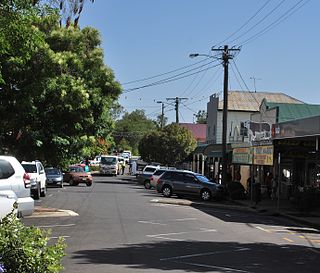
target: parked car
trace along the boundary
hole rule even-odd
[[[151,187],[150,181],[150,177],[152,176],[154,172],[160,168],[160,166],[148,165],[147,166],[146,165],[141,173],[137,175],[137,179],[138,183],[144,185],[146,189],[150,189]]]
[[[100,174],[111,175],[117,176],[116,175],[120,173],[119,165],[119,161],[117,156],[109,155],[103,155],[101,156],[100,167]]]
[[[76,186],[80,184],[80,183],[84,183],[88,186],[92,186],[93,180],[93,179],[90,173],[85,171],[82,167],[78,166],[74,165],[76,166],[70,166],[68,170],[64,173],[64,181],[68,182],[70,186]]]
[[[16,213],[17,211],[14,204],[16,203],[18,199],[15,193],[11,190],[3,190],[1,191],[0,192],[0,220],[6,216],[13,211],[14,212]]]
[[[9,156],[0,156],[0,191],[6,190],[10,190],[14,192],[17,197],[18,211],[18,216],[24,216],[31,215],[34,210],[34,201],[31,197],[30,187],[31,188],[29,173],[28,175],[20,163],[15,157]]]
[[[45,170],[47,181],[47,185],[55,186],[59,186],[61,189],[63,186],[63,175],[62,171],[58,168],[48,167],[50,168],[45,168]]]
[[[156,188],[157,182],[158,180],[165,171],[167,171],[167,169],[159,169],[157,170],[151,175],[150,180],[150,186],[154,188]]]
[[[203,201],[207,201],[213,198],[224,198],[225,192],[224,187],[217,183],[212,182],[204,176],[200,174],[189,171],[177,170],[170,170],[163,173],[158,180],[156,190],[162,193],[165,197],[169,197],[173,194],[180,196],[188,195],[192,195],[199,196]]]
[[[31,186],[31,192],[33,197],[37,200],[41,197],[45,197],[46,195],[46,180],[47,180],[44,168],[41,162],[37,160],[29,162],[25,161],[24,160],[21,164],[25,170],[30,176]]]

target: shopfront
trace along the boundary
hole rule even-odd
[[[280,176],[279,180],[281,184],[281,197],[289,199],[298,191],[302,191],[308,188],[315,188],[319,189],[320,179],[319,148],[320,126],[320,116],[312,117],[273,125],[273,142],[275,146],[275,151],[277,159],[277,164]]]

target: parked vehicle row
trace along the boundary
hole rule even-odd
[[[13,200],[15,200],[18,206],[17,211],[18,215],[22,216],[31,215],[34,210],[34,201],[31,195],[31,179],[29,174],[25,170],[22,166],[20,162],[14,157],[10,156],[0,156],[0,190],[2,193],[2,200],[3,206],[0,206],[1,214],[2,215],[6,213],[9,207],[13,206]],[[12,191],[14,194],[13,196]],[[3,204],[6,203],[6,205]]]
[[[145,188],[149,189],[153,186],[157,192],[162,193],[166,197],[170,197],[174,194],[179,197],[190,196],[197,196],[204,201],[208,201],[212,199],[224,199],[226,196],[226,192],[225,187],[218,183],[212,182],[206,177],[200,174],[185,170],[181,170],[167,169],[159,167],[153,166],[146,166],[144,170],[153,171],[151,175],[147,172],[138,175],[138,183],[144,184]]]
[[[64,186],[64,182],[70,183],[68,185],[76,186],[82,183],[86,184],[88,186],[92,186],[93,179],[90,173],[85,171],[81,166],[75,165],[70,166],[64,173],[58,168],[50,167],[44,168],[41,162],[37,160],[31,161],[23,161],[20,163],[14,156],[4,156],[4,155],[0,157],[0,219],[7,215],[10,211],[15,210],[14,205],[16,202],[18,206],[16,210],[18,216],[26,216],[32,214],[35,206],[34,201],[46,196],[47,190],[47,186],[57,186],[61,188]]]

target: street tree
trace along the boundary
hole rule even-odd
[[[138,145],[143,136],[147,133],[155,129],[156,129],[156,122],[148,118],[145,114],[144,110],[135,110],[130,113],[126,112],[121,119],[117,120],[115,126],[113,135],[116,145],[117,150],[121,150],[125,148],[123,144],[125,140],[126,148],[127,150],[130,147],[133,154],[138,154]]]
[[[181,127],[173,122],[172,124],[165,126],[163,130],[153,131],[143,137],[140,142],[139,147],[139,151],[142,158],[143,159],[148,162],[158,162],[165,165],[174,165],[182,161],[195,149],[196,145],[196,141],[191,133],[188,129]]]
[[[1,73],[0,94],[0,114],[2,118],[2,125],[0,129],[0,149],[4,152],[12,153],[21,158],[28,159],[39,158],[50,164],[67,164],[71,159],[75,159],[83,153],[92,155],[97,152],[105,150],[112,139],[110,134],[114,125],[112,115],[118,107],[117,100],[121,90],[119,83],[115,81],[113,71],[104,64],[100,36],[97,30],[90,28],[81,29],[72,27],[67,28],[59,26],[59,17],[57,11],[44,7],[29,7],[18,9],[5,9],[9,16],[1,17],[1,25],[9,25],[13,31],[7,38],[5,28],[0,28],[0,38],[6,42],[5,46],[0,46],[0,69]]]
[[[207,122],[207,112],[204,110],[200,110],[196,113],[198,114],[195,114],[196,119],[196,123],[201,124],[206,124]]]

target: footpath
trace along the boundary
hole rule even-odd
[[[262,213],[266,215],[271,215],[278,216],[290,219],[298,223],[312,227],[320,230],[320,208],[314,210],[307,214],[301,214],[293,205],[289,200],[285,200],[281,199],[280,201],[268,199],[262,199],[256,207],[251,200],[237,200],[215,201],[205,202],[199,201],[195,199],[190,200],[171,197],[172,198],[165,198],[160,195],[150,200],[150,202],[155,203],[169,204],[191,206],[195,207],[200,206],[222,208],[227,208],[237,210],[253,211],[258,213]],[[130,175],[126,175],[122,179],[124,180],[137,181],[135,177]]]
[[[192,206],[196,207],[201,206],[216,208],[229,208],[229,209],[250,211],[260,213],[267,215],[279,216],[290,219],[298,223],[312,227],[320,230],[320,209],[311,212],[307,214],[302,214],[296,209],[293,206],[289,201],[285,200],[280,200],[279,207],[276,200],[271,200],[269,199],[263,200],[255,207],[251,201],[252,200],[235,200],[217,201],[203,202],[195,200],[180,199],[172,197],[170,198],[165,198],[161,196],[153,199],[149,202],[155,203],[159,203],[179,205]]]

